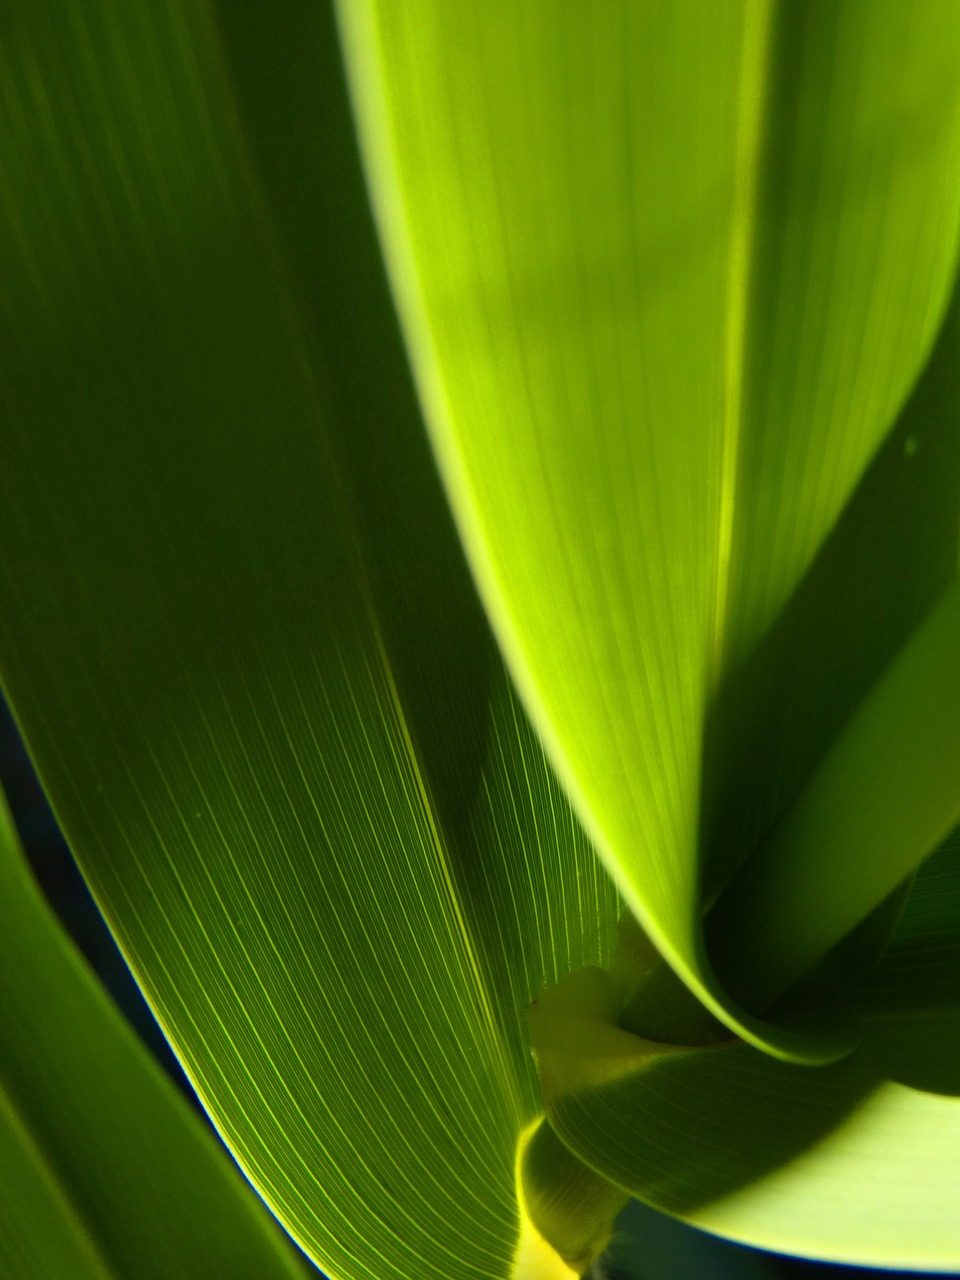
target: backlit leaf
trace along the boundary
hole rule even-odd
[[[425,411],[463,539],[499,640],[560,775],[629,903],[664,954],[701,999],[747,1037],[798,1057],[827,1053],[746,1017],[714,980],[699,936],[699,805],[706,712],[720,678],[747,656],[798,583],[897,414],[930,350],[952,283],[957,244],[960,24],[950,5],[738,3],[703,10],[631,4],[572,9],[554,4],[392,7],[371,1],[340,6],[372,190]]]

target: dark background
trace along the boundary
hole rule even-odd
[[[43,794],[7,706],[0,697],[0,778],[30,864],[44,895],[124,1015],[162,1066],[204,1119],[206,1114],[156,1023],[111,936],[73,860]],[[837,1266],[784,1257],[729,1244],[719,1248],[698,1232],[638,1207],[631,1225],[644,1243],[641,1280],[758,1280],[765,1274],[772,1280],[859,1280],[916,1274]],[[321,1275],[304,1257],[305,1272]],[[615,1273],[609,1280],[621,1280]]]

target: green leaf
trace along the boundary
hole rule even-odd
[[[711,1010],[752,1041],[801,1058],[829,1054],[737,1010],[712,975],[700,936],[698,846],[705,716],[720,679],[748,655],[795,588],[899,411],[928,353],[952,283],[957,243],[960,23],[951,5],[730,4],[697,12],[638,4],[575,11],[556,4],[394,7],[370,2],[340,6],[367,163],[391,274],[437,454],[468,554],[500,643],[559,774],[631,907],[669,961]]]
[[[914,719],[914,737],[904,736],[905,724],[854,728],[868,714],[894,661],[900,662],[956,582],[956,550],[960,512],[960,363],[960,294],[955,286],[947,316],[930,359],[900,417],[790,601],[748,661],[723,683],[707,717],[700,849],[705,898],[714,904],[705,923],[711,958],[727,988],[760,1008],[789,978],[807,962],[788,957],[815,955],[829,938],[845,932],[937,839],[958,799],[951,761],[959,738],[949,712],[950,673],[920,664],[916,688],[901,700],[896,714]],[[699,1023],[684,988],[661,966],[625,1009],[626,1026],[655,1039],[684,1039]],[[805,853],[781,863],[779,891],[771,892],[769,854],[779,818],[785,826],[824,784],[840,789],[842,804]],[[788,998],[795,1010],[818,999],[861,960],[866,920],[853,937],[831,950]],[[756,895],[766,876],[762,910],[741,914],[741,927],[730,926],[731,900],[736,894]],[[935,761],[915,785],[907,782],[909,770],[927,751]],[[877,818],[877,805],[890,804],[899,787],[895,824]],[[893,765],[894,789],[877,785],[877,769]],[[874,959],[890,934],[872,915],[878,933],[871,947]],[[888,856],[880,857],[868,827],[881,826]],[[838,776],[834,746],[847,737],[846,766]],[[933,719],[920,712],[919,689],[935,702]],[[948,668],[954,651],[948,630],[941,655]],[[727,885],[751,850],[755,851],[738,883]],[[946,735],[938,748],[932,739],[935,722]],[[849,735],[859,735],[862,744],[850,755]],[[908,761],[904,772],[894,764],[898,750]],[[934,780],[939,772],[943,789],[938,800]]]
[[[532,1041],[538,1054],[550,1124],[568,1148],[591,1169],[620,1189],[702,1228],[744,1243],[831,1261],[901,1268],[953,1270],[960,1255],[960,1229],[956,1217],[955,1149],[960,1136],[960,1074],[957,1069],[960,1018],[913,1022],[908,1035],[893,1035],[884,1023],[869,1029],[864,1045],[844,1062],[815,1069],[779,1061],[743,1043],[665,1051],[615,1027],[601,997],[589,1007],[576,974],[550,992],[554,1009],[545,1028],[539,1014],[532,1014]],[[573,1021],[562,1039],[558,1030],[564,1004]]]
[[[349,285],[339,254],[357,233],[346,214],[362,179],[334,125],[328,194],[345,229],[302,269],[271,209],[281,175],[267,165],[263,189],[253,182],[272,96],[228,90],[272,15],[230,19],[222,49],[206,8],[192,4],[83,5],[65,0],[57,9],[19,13],[6,41],[4,138],[4,307],[18,358],[3,370],[0,660],[10,696],[67,836],[127,959],[219,1130],[270,1208],[328,1273],[341,1277],[507,1277],[521,1236],[514,1167],[519,1136],[541,1109],[522,1013],[541,985],[578,966],[609,960],[619,902],[558,788],[494,658],[431,472],[395,333],[358,323],[364,307],[323,286],[322,270]],[[349,343],[323,341],[343,312],[361,374],[342,374]],[[388,481],[378,502],[366,447]],[[372,233],[357,237],[363,264],[378,253]],[[297,91],[308,100],[315,72],[305,62]],[[337,78],[337,48],[327,39],[324,71]],[[384,377],[392,390],[384,402],[364,389]],[[280,63],[270,94],[293,92]],[[440,588],[461,575],[453,606]]]
[[[957,286],[933,352],[896,423],[795,592],[746,663],[728,674],[709,710],[706,729],[701,852],[706,900],[715,899],[750,850],[757,848],[775,825],[778,817],[801,792],[824,753],[956,575],[960,520],[960,294]],[[870,875],[869,864],[857,869],[860,875]]]
[[[104,1280],[110,1273],[80,1221],[45,1166],[44,1160],[20,1122],[6,1094],[0,1090],[0,1158],[8,1191],[0,1205],[0,1226],[3,1232],[1,1257],[9,1274],[36,1277],[76,1276],[80,1280]]]
[[[610,961],[618,901],[544,761],[493,653],[435,490],[394,325],[368,319],[387,305],[351,142],[328,14],[153,0],[60,4],[1,18],[0,304],[13,358],[1,368],[4,422],[0,471],[0,667],[59,815],[108,920],[211,1115],[268,1205],[325,1269],[340,1277],[491,1277],[554,1263],[517,1203],[516,1151],[541,1109],[520,1013],[545,982]],[[410,21],[410,47],[383,46],[421,80],[400,151],[423,199],[419,268],[443,284],[431,322],[458,361],[457,392],[470,397],[469,435],[504,492],[487,513],[505,558],[520,565],[510,601],[477,528],[466,539],[508,654],[565,776],[634,905],[715,1009],[722,1008],[701,951],[696,861],[706,713],[728,667],[802,575],[923,362],[949,285],[954,237],[953,13],[924,5],[915,21],[891,5],[875,29],[838,14],[827,153],[767,163],[756,64],[786,53],[794,18],[732,8],[681,22],[667,53],[650,10],[623,6],[623,19],[649,24],[650,45],[547,7],[503,7],[457,15],[481,29],[435,30],[426,5]],[[704,1070],[665,1086],[662,1124],[691,1104],[666,1150],[691,1158],[702,1079],[744,1104],[770,1071],[799,1098],[827,1093],[764,1146],[763,1176],[817,1125],[859,1115],[865,1055],[823,1073],[787,1068],[741,1048],[670,1056]],[[790,235],[810,237],[811,314],[781,316],[752,262],[785,263],[793,249],[775,244],[780,183],[847,172],[841,119],[862,119],[851,200],[869,231],[855,253],[837,203],[801,209]],[[766,422],[767,397],[785,402],[776,448],[786,451],[814,408],[827,452],[769,478],[794,516],[779,539],[740,503]],[[608,93],[632,100],[657,181],[633,211],[632,142],[606,128]],[[820,38],[808,32],[812,58],[777,110],[799,123],[827,81]],[[812,359],[804,324],[850,338],[816,387],[787,361]],[[544,78],[529,76],[509,24],[527,17],[531,42],[558,42]],[[725,567],[753,537],[770,551],[769,573],[727,586]],[[414,343],[424,403],[445,423],[444,392],[419,329]],[[936,1152],[926,1112],[905,1110],[903,1151]],[[825,1052],[756,1022],[745,1032],[799,1057]],[[735,1236],[759,1220],[752,1202],[716,1227]],[[803,1228],[775,1214],[762,1229],[782,1245]],[[844,57],[872,57],[875,78],[844,78]],[[860,300],[835,314],[828,288],[841,283]],[[355,55],[367,10],[344,9]],[[789,1112],[759,1106],[747,1136]],[[541,631],[512,628],[507,607],[528,612]],[[513,247],[533,270],[514,288]],[[430,95],[464,95],[453,117]],[[866,386],[879,345],[884,374]],[[793,480],[817,492],[799,506]]]
[[[862,1019],[896,1023],[904,1040],[915,1036],[917,1020],[960,1013],[960,835],[955,831],[922,867],[914,883],[892,937],[878,963],[833,997],[838,1006],[855,1010]]]
[[[756,998],[766,1008],[873,909],[944,839],[960,817],[960,583],[958,579],[942,596],[836,740],[802,794],[710,912],[706,926],[716,954],[724,956],[723,977],[734,994]],[[864,875],[850,874],[851,865],[864,867]]]
[[[862,1018],[863,1044],[846,1062],[814,1070],[777,1062],[742,1044],[665,1052],[613,1026],[604,1001],[585,999],[583,975],[571,975],[531,1010],[531,1030],[550,1120],[573,1153],[612,1184],[709,1231],[750,1244],[839,1262],[928,1270],[954,1270],[960,1257],[951,1151],[960,1137],[960,1019],[957,1015],[958,866],[955,835],[920,869],[880,963],[825,999],[824,1009]]]
[[[212,1275],[293,1280],[302,1273],[286,1243],[199,1121],[128,1028],[63,935],[23,863],[10,817],[0,798],[0,1270],[4,1275],[57,1280],[163,1280],[171,1276],[206,1280]]]

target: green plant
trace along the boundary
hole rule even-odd
[[[4,682],[63,827],[109,924],[218,1129],[276,1216],[333,1277],[567,1275],[591,1265],[627,1192],[727,1237],[829,1258],[933,1268],[959,1265],[956,1070],[960,869],[948,834],[960,815],[957,547],[960,481],[955,285],[960,197],[960,18],[950,1],[691,5],[344,1],[337,9],[370,191],[427,429],[508,677],[472,588],[426,443],[359,175],[333,17],[323,6],[60,0],[5,13],[0,70],[4,433],[0,645]]]

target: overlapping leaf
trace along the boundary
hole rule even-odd
[[[894,419],[928,353],[951,286],[957,244],[960,26],[949,5],[880,3],[858,5],[744,3],[700,11],[627,4],[575,10],[554,4],[394,7],[372,3],[341,5],[372,187],[429,424],[475,574],[519,687],[539,717],[552,758],[628,900],[672,963],[701,998],[749,1038],[798,1057],[828,1052],[745,1017],[714,981],[700,941],[698,867],[704,721],[714,692],[748,655],[795,588]],[[722,852],[721,884],[748,849]]]
[[[724,1236],[807,1256],[896,1268],[951,1271],[960,1255],[956,1216],[955,1151],[960,1135],[960,1080],[956,1068],[958,1025],[956,1019],[926,1024],[919,1022],[892,1043],[877,1032],[852,1059],[816,1070],[779,1062],[746,1045],[655,1057],[644,1071],[557,1100],[549,1114],[561,1137],[583,1161],[635,1195]]]
[[[46,783],[106,915],[219,1128],[274,1211],[334,1276],[507,1276],[516,1247],[515,1142],[538,1107],[521,1012],[543,982],[608,959],[616,900],[549,775],[494,657],[434,491],[357,181],[328,16],[296,5],[207,8],[173,3],[63,3],[6,16],[2,81],[3,312],[8,329],[0,659]],[[730,6],[670,24],[644,5],[581,13],[548,4],[464,8],[451,28],[441,6],[381,11],[344,5],[371,162],[422,389],[472,557],[507,652],[564,776],[629,896],[686,977],[719,1009],[699,940],[698,839],[708,705],[812,561],[927,354],[948,288],[955,246],[955,15],[931,3],[917,9]],[[949,1127],[937,1099],[903,1090],[875,1095],[861,1058],[819,1074],[779,1064],[743,1047],[658,1059],[654,1071],[550,1100],[564,1140],[615,1180],[729,1234],[844,1256],[915,1258],[912,1237],[844,1232],[838,1185],[854,1225],[884,1200],[849,1196],[871,1154],[892,1169],[901,1121],[918,1188]],[[849,712],[954,571],[935,561],[872,652]],[[721,1132],[707,1174],[680,1173],[701,1113]],[[811,1173],[802,1119],[843,1137]],[[651,1078],[660,1129],[630,1151]],[[801,783],[828,733],[813,730],[789,763]],[[782,1052],[821,1052],[764,1025],[740,1023]],[[834,1200],[804,1246],[793,1212],[825,1201]],[[932,541],[957,522],[947,469]],[[730,1127],[751,1145],[721,1180]],[[773,1072],[752,1124],[736,1124]],[[719,885],[740,860],[736,852],[713,867]],[[924,1257],[945,1257],[953,1238],[939,1235]]]
[[[610,1023],[601,984],[585,984],[575,975],[551,992],[550,1025],[538,1014],[530,1020],[551,1124],[567,1146],[589,1167],[632,1195],[731,1239],[833,1261],[923,1270],[953,1270],[960,1256],[953,1154],[960,1135],[960,1098],[957,939],[957,842],[952,836],[920,872],[883,961],[828,1002],[834,1012],[860,1014],[863,1043],[847,1061],[813,1070],[774,1060],[741,1043],[652,1054]]]
[[[4,366],[2,660],[9,691],[67,835],[113,930],[205,1105],[253,1183],[292,1233],[333,1277],[506,1277],[517,1245],[515,1143],[539,1106],[522,1013],[542,982],[609,954],[617,899],[549,775],[480,631],[460,650],[480,610],[440,589],[464,570],[436,493],[397,503],[414,463],[430,475],[425,443],[407,438],[416,412],[395,333],[351,350],[362,371],[344,379],[336,345],[317,343],[317,330],[351,313],[343,293],[326,296],[317,276],[288,290],[249,163],[209,13],[193,3],[73,4],[6,15],[3,76],[3,311],[10,361]],[[371,504],[361,434],[375,446],[388,497]],[[237,17],[222,45],[241,66],[243,21]],[[385,375],[393,379],[386,405],[363,392]],[[326,247],[330,264],[357,230],[346,216],[341,240]],[[256,143],[257,103],[245,97],[242,108]],[[350,200],[322,165],[312,179]],[[327,39],[324,69],[338,76],[337,50]],[[389,601],[403,601],[403,624],[384,613]]]

